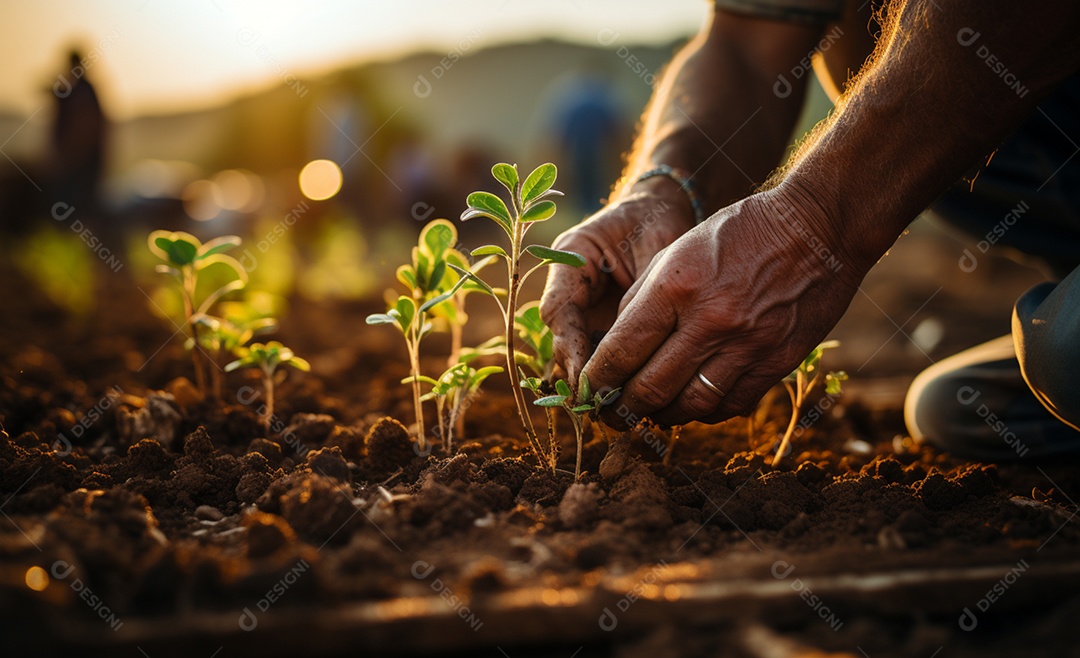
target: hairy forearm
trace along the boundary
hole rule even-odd
[[[822,219],[814,228],[831,236],[863,272],[879,258],[913,218],[973,166],[984,160],[1057,84],[1077,69],[1080,59],[1080,5],[1070,2],[1019,3],[1002,0],[900,0],[890,5],[888,21],[874,60],[841,100],[835,112],[796,153],[776,182],[815,207]]]
[[[640,173],[660,163],[683,169],[692,174],[708,214],[751,193],[779,163],[801,108],[806,78],[793,85],[793,93],[780,97],[772,89],[780,73],[790,74],[792,67],[811,51],[818,35],[815,29],[720,15],[673,59],[655,90],[623,178],[615,195],[627,193]]]

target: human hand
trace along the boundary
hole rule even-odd
[[[694,420],[717,422],[750,411],[766,391],[791,372],[837,322],[854,295],[868,264],[846,255],[844,244],[821,211],[805,197],[787,195],[774,190],[750,197],[724,209],[660,252],[623,298],[616,321],[584,368],[594,389],[623,387],[619,403],[605,411],[605,419],[616,427],[631,426],[645,416],[662,425],[678,425]],[[720,395],[698,379],[699,372],[724,394]]]
[[[554,248],[576,252],[586,258],[586,266],[578,268],[555,264],[550,266],[547,283],[540,305],[541,316],[553,331],[555,359],[566,369],[570,381],[575,381],[594,348],[594,335],[607,330],[614,321],[619,303],[628,289],[639,279],[657,253],[694,226],[694,212],[684,191],[671,178],[655,177],[643,181],[580,224],[562,233],[553,243]]]

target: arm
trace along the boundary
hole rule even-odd
[[[1036,3],[912,0],[891,5],[885,36],[877,48],[876,63],[862,74],[829,120],[799,150],[776,181],[781,188],[816,204],[822,232],[845,235],[854,265],[865,270],[885,252],[910,221],[968,169],[991,153],[1055,86],[1080,67],[1080,5],[1063,2]],[[1013,75],[1021,90],[1015,89],[986,62],[990,55]],[[851,236],[865,236],[853,242]]]
[[[790,372],[840,319],[863,277],[917,213],[996,146],[1045,94],[1080,65],[1080,6],[1064,2],[1021,5],[1005,1],[896,0],[889,7],[889,15],[873,61],[851,87],[834,114],[804,145],[767,190],[726,208],[666,249],[624,298],[618,320],[585,367],[595,387],[624,386],[621,424],[646,416],[671,425],[698,419],[716,422],[750,410],[765,391]],[[1030,92],[1018,95],[985,60],[991,52]],[[696,379],[700,373],[726,394],[720,396]]]
[[[552,266],[540,311],[554,331],[556,356],[574,379],[593,350],[592,333],[610,328],[620,297],[637,281],[655,255],[695,225],[689,199],[673,180],[658,176],[635,184],[638,175],[660,163],[694,173],[708,214],[743,196],[763,180],[781,159],[802,104],[806,78],[794,82],[792,93],[782,98],[773,93],[773,85],[813,49],[821,29],[719,12],[672,61],[653,95],[623,178],[603,210],[557,238],[553,246],[581,253],[589,262],[583,269]]]

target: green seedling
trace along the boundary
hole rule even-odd
[[[430,391],[421,397],[422,401],[433,399],[436,403],[439,428],[439,435],[442,439],[445,452],[450,453],[455,431],[460,435],[464,424],[465,412],[479,391],[481,385],[490,375],[502,372],[504,368],[497,366],[489,366],[476,369],[462,361],[449,367],[437,380],[420,375],[419,379],[432,387]],[[413,378],[409,377],[401,383],[410,383]]]
[[[555,386],[556,394],[538,397],[532,404],[547,408],[563,408],[571,420],[575,433],[577,448],[574,477],[576,482],[580,479],[583,442],[584,421],[587,417],[597,422],[601,408],[613,402],[620,393],[621,389],[614,389],[604,394],[592,390],[587,377],[583,372],[579,379],[579,387],[575,396],[568,383],[561,379],[556,381]],[[527,378],[521,382],[521,386],[539,394],[542,388],[543,382],[537,378]]]
[[[447,327],[451,337],[451,352],[447,363],[451,366],[459,361],[462,349],[462,331],[467,319],[465,308],[465,299],[469,293],[484,289],[474,280],[469,280],[459,287],[455,288],[461,276],[460,272],[468,270],[475,273],[494,261],[493,257],[485,258],[471,266],[465,256],[453,247],[458,243],[458,231],[452,223],[444,219],[436,219],[425,226],[420,235],[417,246],[412,249],[411,262],[398,268],[397,278],[419,304],[454,288],[456,292],[443,302],[431,308],[430,315],[434,320]]]
[[[219,305],[220,316],[204,315],[197,320],[199,327],[199,343],[213,364],[219,363],[222,355],[238,353],[242,347],[256,337],[275,331],[277,327],[276,319],[264,316],[252,306],[243,302],[224,302]],[[210,369],[211,388],[215,397],[220,397],[221,387],[221,370],[216,367]],[[194,341],[190,337],[186,344],[190,350]]]
[[[510,207],[499,196],[482,191],[471,193],[467,199],[467,208],[461,216],[462,221],[483,216],[495,222],[507,235],[510,250],[496,245],[486,245],[472,251],[472,257],[492,257],[504,259],[508,282],[505,304],[488,284],[483,283],[484,289],[495,298],[503,317],[506,366],[519,417],[529,441],[541,464],[553,462],[538,438],[522,388],[518,386],[516,360],[516,320],[521,287],[532,274],[554,263],[579,267],[587,261],[578,254],[538,245],[524,245],[525,235],[534,224],[550,219],[555,213],[557,205],[550,199],[562,193],[552,188],[557,176],[557,167],[549,163],[539,166],[521,182],[516,165],[498,163],[492,169],[493,177],[509,191]],[[522,267],[526,254],[537,261],[523,272]]]
[[[776,467],[786,453],[801,413],[802,406],[808,395],[822,377],[821,361],[824,350],[840,346],[839,341],[831,340],[819,344],[804,360],[799,367],[784,379],[783,383],[791,399],[792,407],[791,418],[771,466]],[[836,395],[841,392],[843,382],[849,378],[844,371],[829,372],[824,375],[826,394]]]
[[[261,412],[261,422],[268,433],[274,411],[274,390],[276,381],[277,367],[287,365],[302,371],[310,371],[310,366],[307,361],[295,355],[292,350],[276,341],[271,341],[265,344],[256,343],[238,350],[239,358],[227,364],[224,369],[227,373],[243,367],[256,367],[261,370],[264,393],[264,406]]]
[[[165,262],[157,265],[156,270],[172,277],[177,281],[183,301],[184,319],[192,354],[196,383],[200,391],[206,392],[206,378],[203,360],[199,356],[199,322],[224,295],[243,288],[247,281],[247,273],[238,261],[224,252],[240,245],[241,241],[238,236],[225,236],[214,239],[204,244],[197,238],[187,233],[158,230],[152,232],[148,239],[149,250]],[[200,300],[196,297],[200,273],[215,264],[223,265],[231,279],[219,288],[209,292]]]
[[[430,318],[436,308],[445,304],[468,283],[476,284],[476,279],[460,268],[454,269],[446,257],[456,240],[456,230],[447,220],[435,220],[422,231],[419,244],[413,253],[413,262],[398,269],[398,279],[409,289],[409,295],[401,295],[394,301],[386,313],[369,315],[365,321],[370,325],[394,325],[403,333],[410,362],[410,372],[419,446],[422,451],[427,450],[422,404],[420,361],[420,346],[423,338],[434,329]],[[451,276],[453,282],[445,286],[444,280]],[[486,292],[489,288],[476,286]],[[442,312],[447,313],[445,305]]]

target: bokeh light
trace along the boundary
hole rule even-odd
[[[257,209],[262,201],[264,189],[260,179],[250,171],[234,169],[229,169],[220,172],[213,177],[212,181],[217,187],[220,197],[221,206],[226,210],[237,212],[251,212]]]
[[[317,201],[325,200],[334,196],[340,191],[342,183],[342,173],[337,164],[329,160],[322,159],[309,162],[301,171],[299,177],[299,183],[301,191],[307,198]]]
[[[193,219],[199,221],[207,221],[216,218],[222,209],[222,193],[217,184],[210,180],[200,179],[189,184],[184,190],[182,198],[185,211]]]
[[[33,566],[26,571],[25,576],[25,582],[28,588],[34,591],[43,591],[48,587],[49,581],[49,577],[46,571],[42,568],[38,566]]]

